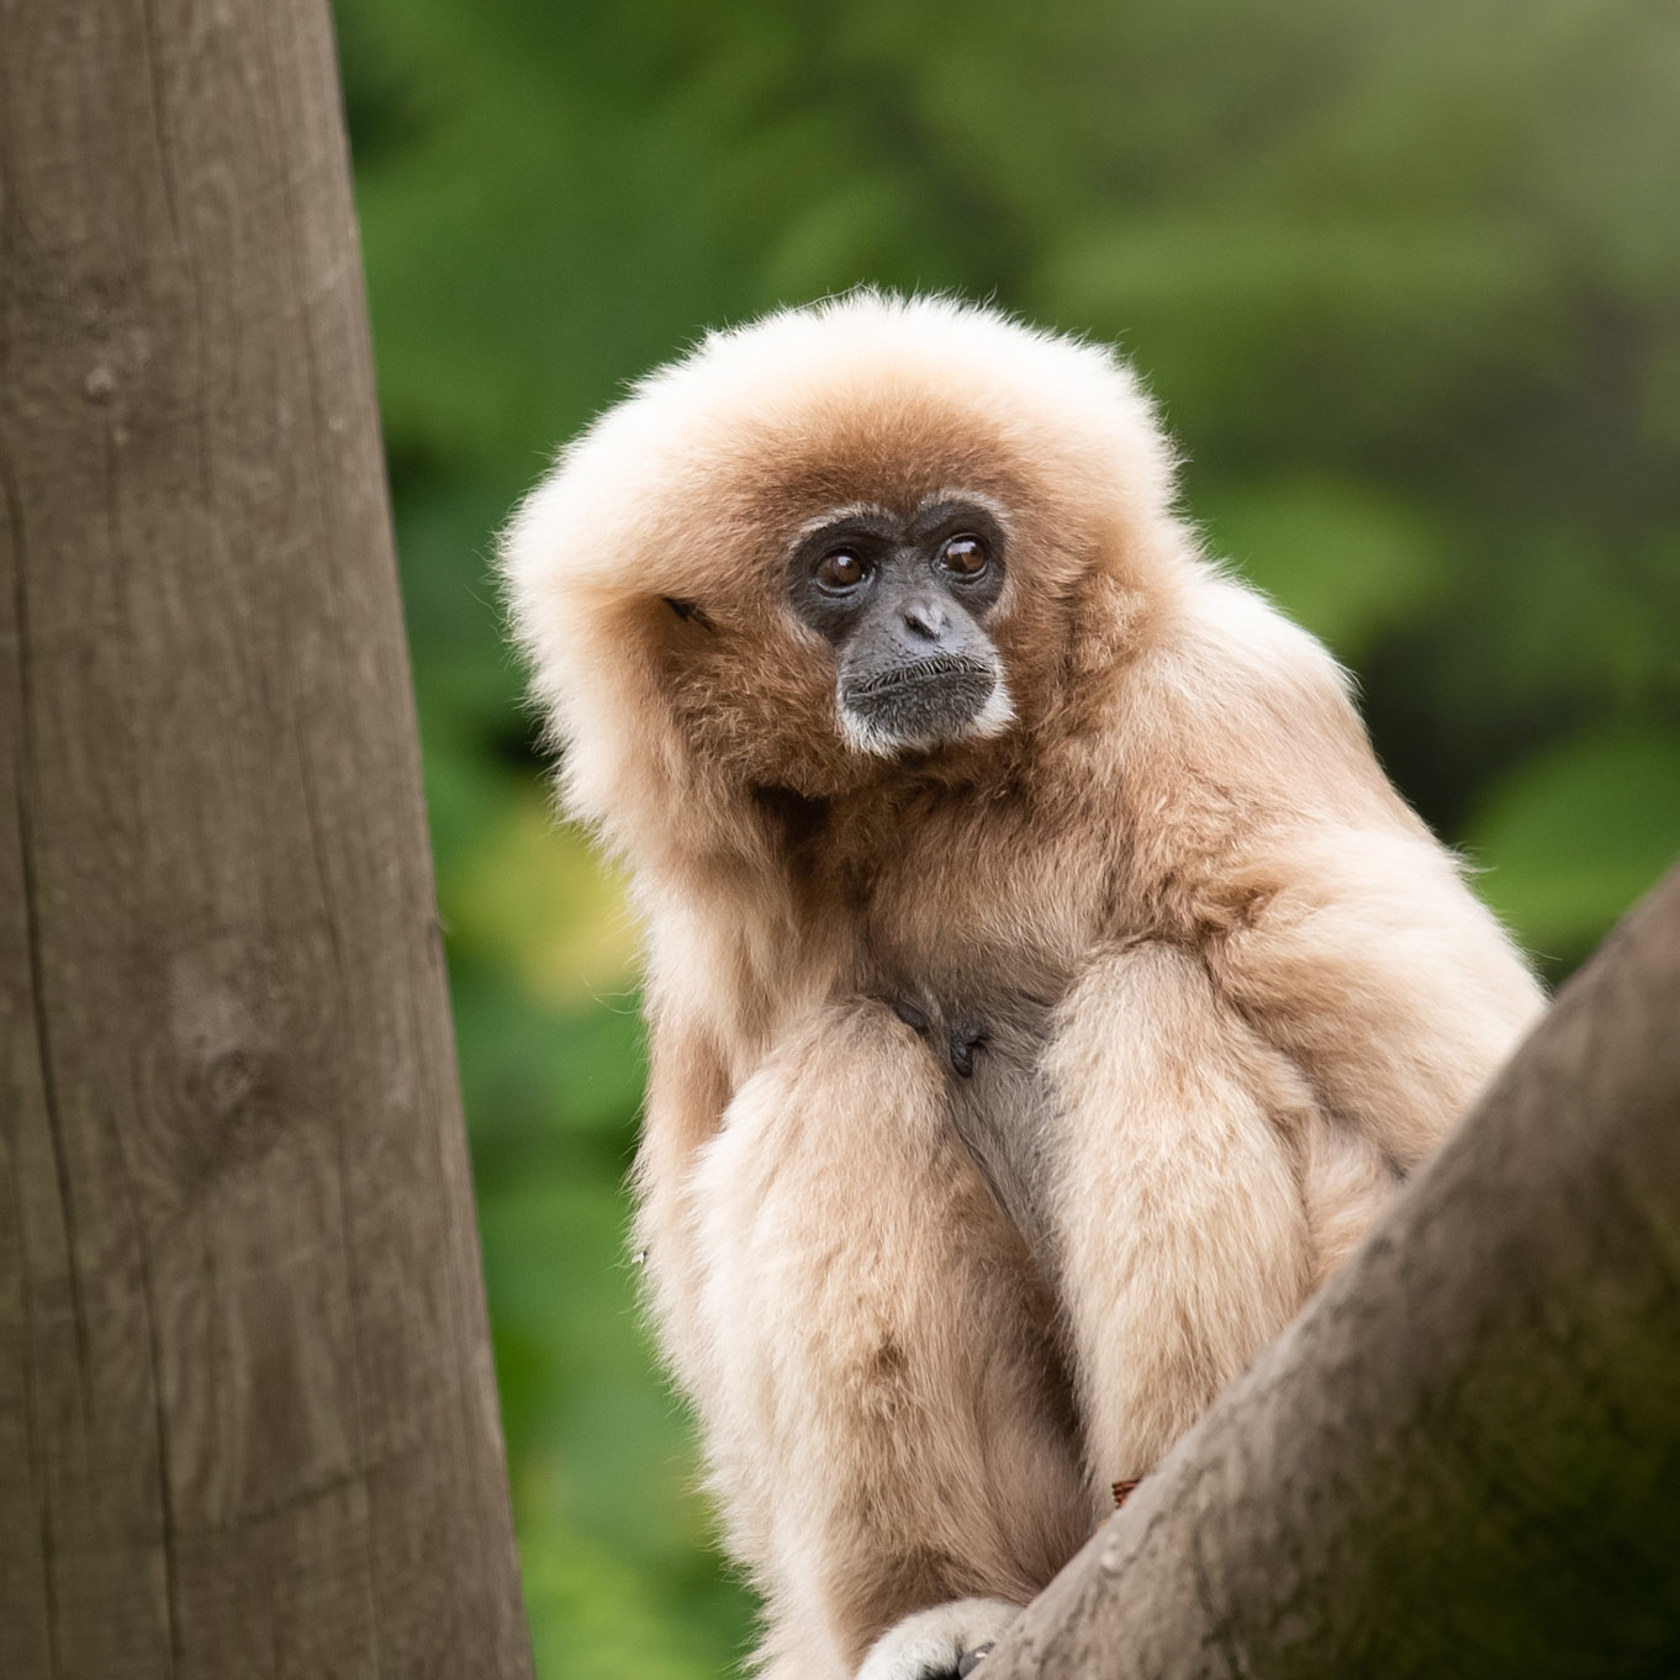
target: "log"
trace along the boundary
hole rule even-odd
[[[309,1676],[523,1676],[530,1672],[434,897],[329,11],[324,0],[0,0],[0,1146],[0,1673],[6,1680]]]

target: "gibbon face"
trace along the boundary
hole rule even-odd
[[[661,820],[672,796],[715,804],[720,784],[745,792],[765,783],[817,798],[868,785],[893,764],[961,753],[1066,716],[1070,688],[1112,660],[1114,630],[1157,571],[1170,494],[1170,460],[1146,398],[1110,355],[949,301],[857,295],[710,337],[688,358],[650,378],[573,445],[515,519],[504,552],[520,623],[567,754],[565,778],[573,809],[625,844]]]
[[[885,757],[997,733],[1013,716],[1003,661],[984,626],[1003,590],[1007,563],[1003,518],[971,497],[951,493],[922,500],[907,515],[881,505],[860,504],[824,519],[795,545],[788,571],[788,599],[797,618],[835,648],[835,706],[840,735],[857,750]]]
[[[1015,720],[1011,670],[1032,665],[1021,636],[1046,614],[1020,610],[1019,592],[1011,588],[1023,526],[1030,542],[1031,524],[1009,510],[1018,493],[989,472],[982,484],[944,481],[945,460],[922,460],[908,472],[895,438],[877,431],[877,447],[866,452],[831,446],[819,456],[758,463],[740,497],[765,508],[759,531],[750,537],[712,526],[680,593],[665,594],[644,633],[661,674],[660,691],[684,748],[714,768],[734,766],[743,785],[773,782],[812,796],[840,792],[875,773],[871,766],[997,735]],[[708,563],[715,544],[735,554],[741,570],[733,577],[714,576]],[[713,505],[736,500],[722,484]]]

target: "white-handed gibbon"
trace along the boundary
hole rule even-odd
[[[1376,764],[1339,669],[1320,645],[1208,559],[1173,511],[1173,455],[1138,383],[1109,353],[954,302],[864,293],[717,334],[637,389],[570,446],[510,525],[504,557],[517,625],[560,748],[566,802],[630,868],[646,936],[652,1074],[636,1175],[639,1233],[667,1355],[697,1409],[730,1547],[765,1594],[770,1680],[927,1680],[967,1669],[1112,1508],[1111,1484],[1141,1476],[1291,1317],[1483,1086],[1542,1005],[1531,972]]]

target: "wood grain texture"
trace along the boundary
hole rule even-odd
[[[1441,1156],[1410,1185],[1349,1266],[1145,1481],[984,1662],[985,1680],[1226,1680],[1475,1676],[1479,1680],[1668,1680],[1680,1671],[1680,879],[1677,868],[1574,981]]]
[[[0,0],[0,1676],[37,1677],[519,1676],[529,1672],[423,810],[329,14],[324,0]]]

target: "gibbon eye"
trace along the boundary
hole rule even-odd
[[[815,571],[815,579],[822,588],[838,591],[850,590],[866,580],[874,569],[870,562],[849,550],[839,550],[825,556],[819,563]]]
[[[951,537],[942,547],[939,554],[940,563],[948,571],[960,577],[973,578],[985,570],[989,558],[986,549],[978,537],[967,533]]]

